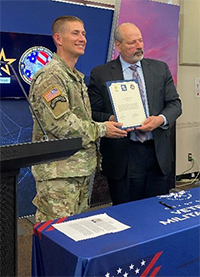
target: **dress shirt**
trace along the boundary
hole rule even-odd
[[[123,60],[121,56],[120,55],[120,60],[121,62],[124,79],[125,80],[129,80],[133,79],[133,70],[129,68],[132,66],[132,64],[128,63]],[[147,118],[149,115],[148,101],[147,99],[146,90],[143,73],[142,71],[141,62],[139,61],[135,64],[138,66],[137,69],[139,76],[140,76],[143,87],[144,95],[145,105]],[[138,141],[138,140],[134,131],[130,133],[130,136],[131,140]],[[150,132],[148,132],[147,136],[147,140],[153,139],[153,134]]]
[[[148,101],[147,97],[146,90],[145,82],[143,73],[141,63],[139,60],[136,64],[137,66],[137,71],[140,77],[143,87],[145,103],[146,114],[148,118],[149,115],[149,110]],[[132,64],[128,63],[122,59],[121,55],[120,57],[120,62],[121,62],[124,79],[125,80],[129,80],[133,79],[133,72],[131,68],[130,70],[130,66],[132,66]],[[160,127],[162,128],[162,127],[166,128],[167,126],[167,120],[165,116],[161,114],[159,115],[162,116],[164,120],[164,124]],[[147,140],[153,139],[153,135],[152,132],[147,132]],[[132,140],[137,141],[137,140],[134,130],[130,135]]]

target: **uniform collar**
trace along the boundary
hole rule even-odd
[[[73,76],[80,81],[81,80],[82,82],[84,78],[84,74],[79,71],[75,68],[74,68],[73,72],[71,69],[66,63],[57,53],[53,53],[53,59],[57,61],[62,64],[62,65],[68,73],[69,74]]]

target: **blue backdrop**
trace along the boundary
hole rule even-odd
[[[85,28],[87,32],[87,45],[85,55],[80,58],[76,65],[77,69],[84,73],[86,77],[86,82],[91,70],[96,65],[106,63],[113,15],[113,11],[104,9],[89,7],[66,3],[56,2],[49,0],[32,1],[28,0],[18,1],[13,1],[1,0],[1,33],[5,34],[8,33],[13,37],[15,43],[12,45],[2,39],[0,49],[0,60],[15,59],[12,64],[18,74],[18,66],[19,58],[26,47],[36,46],[34,40],[36,36],[41,38],[40,45],[45,40],[49,40],[51,33],[51,25],[55,18],[62,15],[75,15],[82,19],[85,24]],[[32,119],[27,102],[22,96],[18,99],[19,88],[15,78],[12,72],[4,72],[1,67],[0,74],[0,80],[1,102],[0,109],[1,131],[1,145],[13,144],[30,142],[32,133]],[[21,169],[18,181],[18,211],[20,217],[35,213],[35,208],[32,204],[32,200],[35,194],[35,183],[29,167]],[[10,78],[9,89],[9,93],[5,94],[5,85],[1,81],[2,76],[7,74]],[[21,79],[22,84],[28,94],[29,86]],[[34,41],[30,44],[30,34]],[[50,50],[55,51],[51,45]]]

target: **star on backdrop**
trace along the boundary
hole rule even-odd
[[[0,69],[10,76],[10,72],[8,64],[12,64],[16,59],[6,58],[5,51],[4,53],[4,48],[2,48],[0,54],[0,61],[3,61],[8,63],[6,64],[5,65],[0,67]]]

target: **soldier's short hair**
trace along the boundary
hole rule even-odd
[[[66,22],[75,22],[77,21],[83,24],[84,27],[84,25],[83,21],[79,18],[75,16],[69,15],[64,15],[66,16],[61,16],[55,19],[52,25],[52,35],[53,37],[55,33],[63,33],[65,31],[64,24]]]

